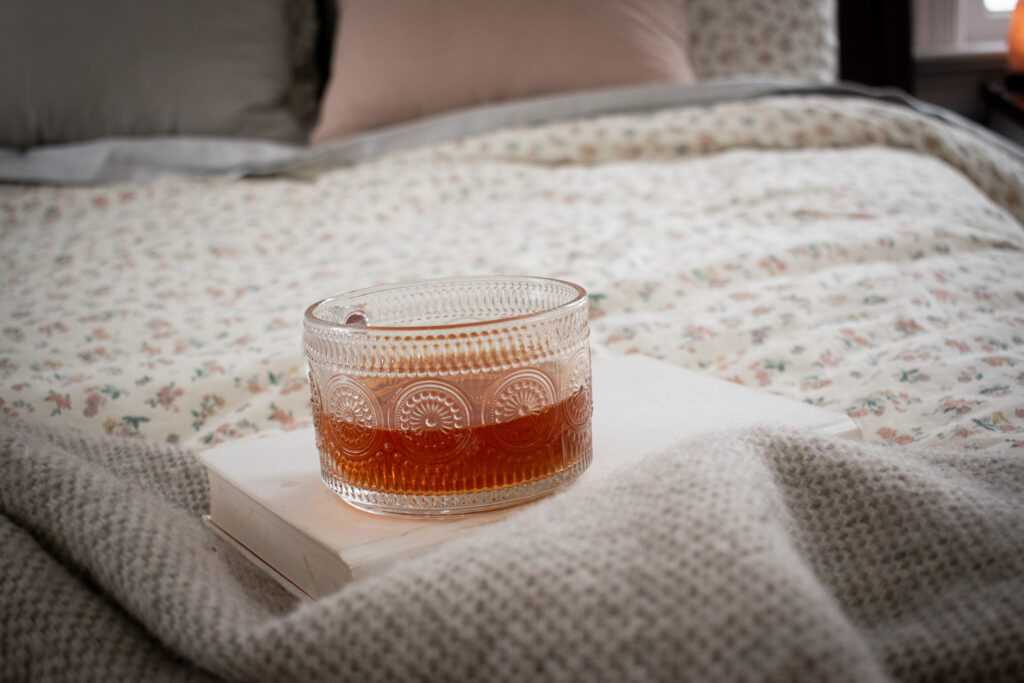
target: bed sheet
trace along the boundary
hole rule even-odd
[[[202,446],[257,433],[309,426],[308,390],[301,353],[301,313],[314,300],[356,287],[422,277],[489,273],[549,275],[579,282],[590,291],[594,358],[641,352],[698,371],[852,415],[868,440],[897,443],[946,441],[971,448],[1024,446],[1024,206],[1024,169],[1018,160],[973,134],[896,105],[849,98],[790,96],[589,119],[507,130],[387,156],[299,181],[280,178],[240,180],[175,179],[87,188],[0,187],[0,248],[3,270],[0,411],[27,420]]]

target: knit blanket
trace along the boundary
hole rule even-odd
[[[9,421],[0,423],[0,509],[0,628],[1,680],[384,680],[778,680],[993,679],[1024,674],[1024,459],[1010,450],[957,452],[932,448],[868,445],[791,432],[751,431],[684,442],[586,490],[570,488],[492,526],[312,603],[297,603],[199,523],[209,501],[205,472],[191,452],[150,441],[90,436]]]

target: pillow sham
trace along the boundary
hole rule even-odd
[[[818,83],[835,82],[838,58],[835,0],[689,0],[688,14],[690,27],[689,55],[696,77],[702,80],[754,75],[793,78]]]
[[[520,97],[606,86],[660,82],[690,82],[694,79],[685,48],[688,36],[684,0],[430,0],[344,0],[333,55],[331,73],[312,140],[314,144],[368,129],[450,109]]]
[[[113,2],[107,0],[40,0],[36,2],[2,2],[0,10],[0,145],[21,147],[115,136],[190,134],[235,136],[297,142],[305,136],[297,116],[287,105],[292,78],[288,4],[299,0],[140,0]]]

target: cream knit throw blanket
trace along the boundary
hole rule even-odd
[[[579,681],[985,679],[1024,677],[1024,454],[1015,451],[962,453],[869,446],[791,433],[757,431],[684,443],[588,491],[568,490],[483,531],[313,603],[298,605],[199,524],[208,499],[204,472],[188,452],[148,442],[94,438],[0,421],[0,476],[4,517],[0,531],[0,679],[9,680],[170,680],[199,679],[405,681],[575,680]]]

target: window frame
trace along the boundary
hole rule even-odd
[[[983,0],[914,0],[913,6],[914,38],[913,52],[917,56],[945,55],[964,53],[990,52],[994,53],[1005,52],[1006,38],[1011,11],[991,11],[986,8]]]

